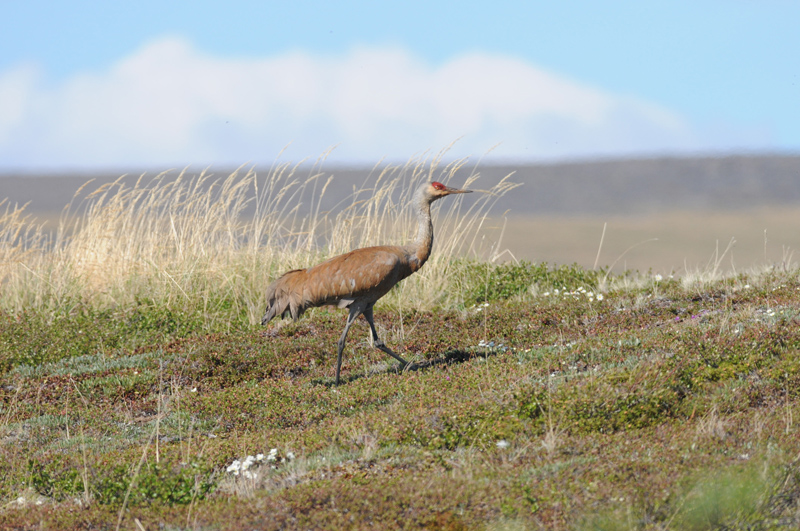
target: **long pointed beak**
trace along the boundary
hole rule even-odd
[[[472,190],[463,189],[459,189],[450,187],[446,187],[445,189],[448,194],[470,193],[472,193]]]

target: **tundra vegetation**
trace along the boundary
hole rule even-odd
[[[430,262],[380,301],[374,316],[382,338],[415,366],[402,372],[369,344],[369,328],[359,319],[350,334],[341,386],[333,386],[333,349],[347,313],[321,307],[300,320],[259,327],[265,286],[278,274],[366,244],[409,242],[416,228],[407,198],[422,180],[449,181],[465,161],[443,164],[438,157],[422,157],[402,166],[382,166],[337,212],[321,212],[316,201],[334,179],[306,166],[276,164],[264,179],[245,169],[217,181],[211,175],[145,178],[103,186],[66,210],[56,233],[45,230],[21,208],[6,204],[0,224],[0,527],[20,529],[412,528],[417,529],[792,529],[800,526],[800,366],[800,276],[790,261],[725,276],[716,257],[705,269],[664,276],[647,273],[609,274],[607,270],[514,261],[474,237],[495,202],[514,189],[513,175],[485,193],[468,195],[441,209],[434,207],[436,238]],[[474,172],[456,185],[480,190],[480,174]]]

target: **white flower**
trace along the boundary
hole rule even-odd
[[[195,393],[197,392],[197,388],[195,387],[190,390],[191,393]]]
[[[274,448],[270,450],[269,454],[266,458],[267,461],[276,461],[277,459],[277,450],[278,449]]]
[[[256,460],[260,462],[261,461],[265,458],[264,454],[260,453],[255,456]]]
[[[658,282],[662,280],[663,278],[661,274],[656,274],[654,277],[655,281]]]
[[[243,470],[247,470],[255,461],[255,457],[251,455],[248,455],[245,460],[241,465],[241,469]]]
[[[604,298],[605,297],[601,294],[599,292],[596,296],[596,298],[598,301],[602,301]]]
[[[501,440],[496,443],[496,446],[501,449],[505,449],[509,447],[511,445],[505,440]]]
[[[287,453],[287,457],[290,461],[295,459],[295,454],[291,451]]]
[[[238,476],[241,468],[241,462],[237,459],[232,462],[232,464],[227,467],[226,471],[233,474]]]

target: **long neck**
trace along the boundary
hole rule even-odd
[[[431,252],[433,241],[433,229],[430,210],[430,200],[423,194],[419,194],[416,198],[415,205],[419,225],[417,237],[412,247],[412,251],[416,259],[418,269],[426,262]]]

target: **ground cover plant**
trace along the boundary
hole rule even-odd
[[[482,203],[450,214],[443,209],[435,222],[437,242],[430,262],[381,301],[375,316],[382,337],[415,366],[402,372],[369,344],[368,326],[360,319],[345,352],[342,386],[333,386],[334,347],[346,314],[317,308],[302,320],[257,327],[263,289],[277,272],[389,236],[394,242],[410,236],[400,194],[379,194],[381,181],[399,192],[416,179],[453,176],[457,165],[439,169],[436,157],[377,171],[369,197],[382,196],[381,204],[359,196],[339,214],[318,213],[315,221],[291,220],[292,203],[264,201],[255,174],[244,172],[205,189],[191,179],[99,193],[50,240],[21,211],[9,209],[2,221],[0,323],[0,527],[23,529],[368,529],[791,529],[800,526],[800,443],[796,418],[800,395],[800,277],[794,267],[769,267],[725,277],[714,267],[673,277],[648,274],[615,275],[571,266],[492,261],[496,248],[481,256],[463,237],[508,188],[496,190]],[[276,191],[324,180],[315,173],[293,185],[292,166],[273,169]],[[259,214],[241,216],[249,201],[265,202]]]

